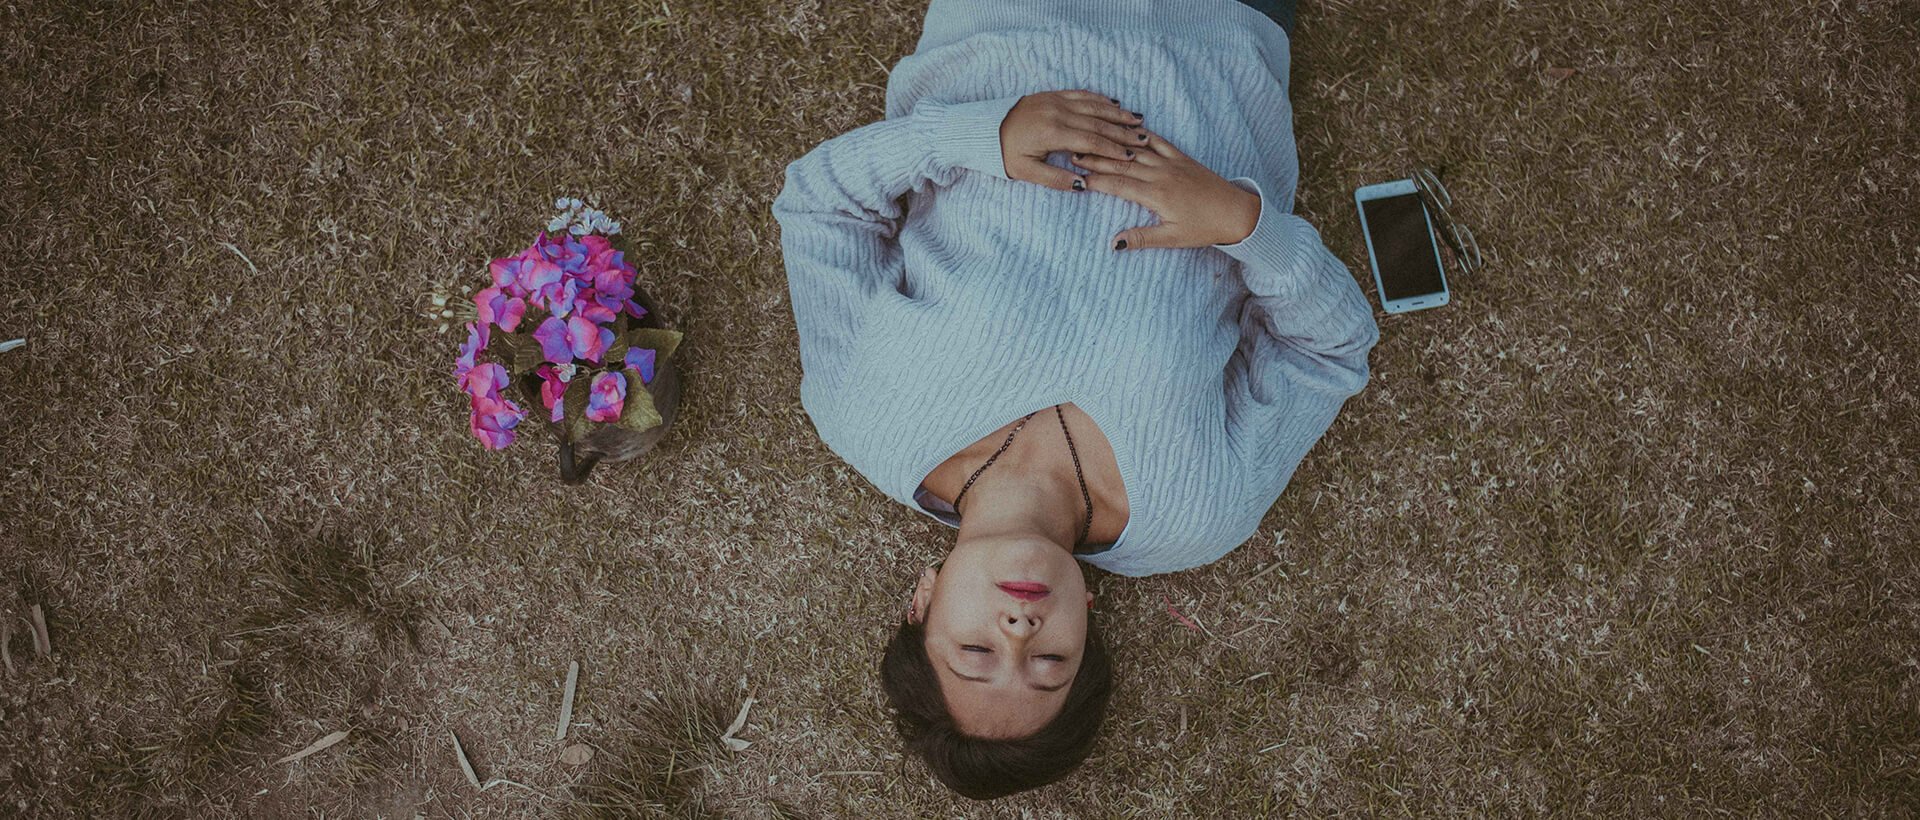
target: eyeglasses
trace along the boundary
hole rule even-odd
[[[1463,272],[1470,274],[1478,270],[1483,262],[1481,251],[1470,230],[1456,221],[1449,209],[1452,203],[1451,196],[1441,182],[1437,173],[1425,167],[1418,167],[1409,175],[1430,213],[1434,216],[1439,235],[1449,246]]]

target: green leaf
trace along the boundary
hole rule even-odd
[[[540,345],[527,334],[504,332],[495,327],[489,339],[488,354],[492,361],[500,363],[515,374],[527,372],[537,368],[544,360]]]
[[[656,350],[656,366],[672,357],[684,336],[680,331],[655,328],[638,328],[629,332],[624,339],[631,347]]]
[[[651,393],[642,384],[638,371],[633,368],[628,368],[623,371],[628,380],[629,389],[618,425],[623,428],[636,431],[643,431],[651,429],[663,423],[663,419],[655,407]]]

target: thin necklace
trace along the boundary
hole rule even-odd
[[[1086,538],[1090,536],[1090,527],[1093,514],[1090,497],[1077,454],[1061,410],[1057,403],[1053,408],[1058,416],[1070,450],[1086,509],[1086,517],[1082,536],[1073,544],[1076,548],[1085,543]],[[961,500],[977,478],[1007,449],[1016,434],[1024,427],[1025,423],[1040,411],[1037,410],[1027,415],[1009,434],[1007,438],[996,452],[971,475],[955,499],[953,505],[958,515]]]

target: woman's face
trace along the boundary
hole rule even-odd
[[[1044,539],[998,538],[959,542],[940,570],[926,570],[914,595],[914,609],[924,623],[926,647],[949,710],[961,732],[971,736],[996,739],[1024,737],[1037,731],[1058,714],[1082,661],[1091,599],[1079,566],[1070,554]]]

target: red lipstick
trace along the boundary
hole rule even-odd
[[[1002,582],[997,585],[1002,591],[1019,600],[1030,602],[1037,601],[1046,597],[1050,594],[1050,590],[1046,585],[1032,582]]]

